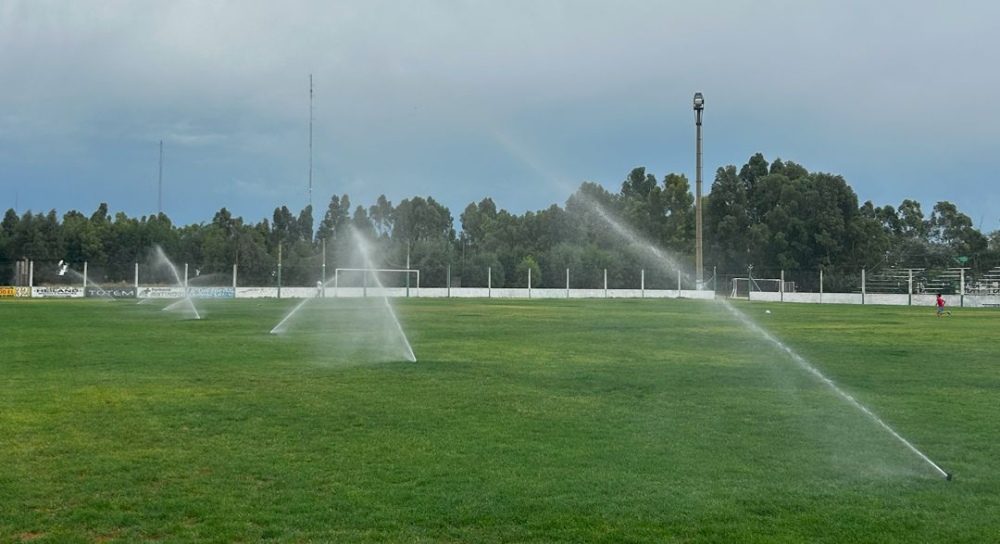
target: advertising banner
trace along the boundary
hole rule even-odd
[[[0,298],[10,298],[14,297],[21,298],[26,298],[31,296],[31,288],[24,286],[0,286]]]
[[[123,288],[113,287],[89,286],[85,289],[85,297],[110,298],[136,298],[137,289],[134,287],[121,287]]]
[[[46,286],[42,287],[31,287],[31,296],[34,298],[80,298],[84,297],[84,290],[82,287],[70,286]]]
[[[192,298],[200,298],[204,299],[211,298],[217,299],[226,298],[235,298],[235,288],[231,287],[188,287],[188,295]]]
[[[188,297],[202,299],[216,299],[235,298],[235,288],[231,287],[189,287],[186,289],[183,287],[139,287],[137,295],[138,298],[152,298],[175,299]]]
[[[140,287],[137,294],[138,298],[155,298],[170,299],[183,298],[185,295],[185,291],[183,287]]]

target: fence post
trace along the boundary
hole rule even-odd
[[[823,272],[822,267],[819,271],[819,285],[820,303],[822,303],[823,287]]]
[[[605,267],[604,272],[604,294],[605,298],[608,298],[608,289],[607,274],[607,270]]]
[[[234,263],[233,265],[232,272],[232,285],[234,290],[234,292],[237,287],[238,268],[238,264]],[[324,284],[324,288],[325,290],[325,286]]]
[[[532,268],[528,267],[528,283],[527,287],[528,297],[530,300],[531,296],[532,287],[531,284],[531,269]]]
[[[570,270],[568,267],[566,270],[566,299],[570,298]]]
[[[139,286],[139,264],[140,263],[136,262],[134,268],[134,286],[137,290]]]
[[[645,284],[645,278],[644,269],[641,269],[641,298],[644,298]]]
[[[863,306],[865,304],[866,286],[866,272],[865,268],[862,268],[861,283],[862,283],[861,288],[861,302]]]
[[[783,268],[780,273],[779,294],[779,301],[784,303],[784,297],[783,299],[784,292],[785,276],[785,272]]]
[[[447,298],[450,298],[451,280],[451,267],[450,263],[447,267],[447,278],[446,280],[447,284],[447,288],[446,292],[447,294]]]
[[[964,275],[965,268],[960,268],[960,302],[959,306],[964,308],[964,303],[965,281],[965,273]]]
[[[88,263],[87,261],[84,262],[83,273],[83,287],[84,291],[86,291],[87,285]]]
[[[492,294],[492,267],[488,267],[488,298],[491,298]]]
[[[679,268],[677,271],[677,282],[678,298],[682,297],[681,296],[681,271]],[[697,287],[701,287],[700,285]]]
[[[908,268],[908,305],[912,306],[913,282],[913,270]]]

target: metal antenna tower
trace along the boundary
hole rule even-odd
[[[311,208],[312,204],[312,181],[313,159],[313,77],[310,73],[309,80],[310,84],[309,91],[310,104],[309,115],[309,177],[309,184],[308,203]]]
[[[162,139],[159,143],[159,165],[158,188],[158,215],[162,213],[162,184],[163,162],[163,144]]]

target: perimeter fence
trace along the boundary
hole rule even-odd
[[[6,278],[0,278],[0,285],[35,287],[40,286],[56,287],[86,284],[112,288],[147,286],[202,286],[296,288],[338,284],[345,287],[380,285],[386,287],[413,287],[419,276],[419,288],[516,288],[692,290],[697,288],[696,278],[687,270],[662,266],[643,267],[639,265],[598,267],[588,266],[568,267],[537,263],[531,265],[493,266],[430,265],[370,270],[374,267],[313,263],[288,265],[274,264],[264,271],[257,269],[248,274],[246,265],[199,263],[124,263],[110,267],[93,266],[88,262],[74,263],[54,260],[24,261],[6,267]],[[402,273],[409,270],[419,274]]]
[[[318,262],[233,264],[204,262],[125,262],[103,267],[57,260],[24,260],[0,263],[0,286],[58,288],[89,285],[108,290],[147,287],[312,288],[337,284],[342,287],[382,286],[388,288],[433,288],[611,290],[671,290],[676,291],[709,290],[721,297],[751,298],[755,294],[831,293],[884,295],[921,295],[934,294],[1000,297],[1000,266],[984,270],[961,267],[935,269],[896,267],[886,267],[870,270],[860,267],[828,267],[813,270],[747,267],[746,273],[715,274],[714,269],[707,269],[700,287],[686,263],[675,263],[673,267],[651,262],[611,263],[606,266],[541,262],[488,266],[457,263],[440,265],[415,264],[408,269],[419,274],[402,273],[403,269],[335,274],[339,264]]]

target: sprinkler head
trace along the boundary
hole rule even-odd
[[[952,481],[953,476],[952,473],[946,473],[946,480],[948,481]]]

